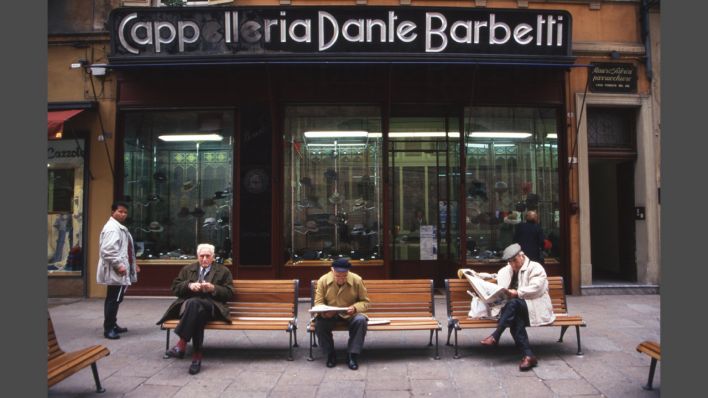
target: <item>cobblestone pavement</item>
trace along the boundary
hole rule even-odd
[[[577,356],[575,330],[569,329],[562,343],[557,343],[560,328],[529,328],[529,337],[540,365],[527,373],[517,370],[520,357],[508,332],[504,332],[498,348],[483,348],[478,342],[492,330],[467,330],[459,333],[462,358],[453,359],[454,349],[445,345],[447,321],[444,296],[436,296],[436,315],[444,327],[440,335],[440,360],[433,360],[434,348],[427,347],[428,332],[369,332],[358,371],[350,371],[343,362],[346,345],[346,333],[334,333],[340,361],[336,368],[326,369],[322,353],[315,350],[315,361],[307,361],[309,340],[304,329],[308,319],[309,302],[299,302],[298,347],[294,349],[294,361],[287,361],[288,335],[283,332],[239,331],[206,331],[202,372],[193,376],[188,374],[190,345],[185,359],[162,359],[166,334],[155,323],[173,299],[169,298],[126,298],[119,311],[119,324],[130,329],[120,340],[107,340],[102,337],[103,299],[48,300],[49,309],[58,339],[63,349],[68,351],[103,343],[112,353],[98,362],[98,369],[106,393],[96,394],[90,367],[86,368],[49,389],[49,397],[286,397],[381,397],[392,398],[418,396],[445,397],[659,397],[661,386],[661,363],[657,366],[653,392],[640,388],[647,381],[650,359],[634,350],[638,343],[648,339],[660,341],[660,295],[631,295],[568,296],[569,312],[583,315],[588,326],[581,329],[583,356]],[[176,341],[173,333],[170,344]]]

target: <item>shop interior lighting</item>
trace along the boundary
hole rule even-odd
[[[342,147],[364,147],[367,145],[364,143],[342,143],[332,144],[324,143],[320,144],[318,143],[308,143],[307,146],[310,147],[335,147],[333,146]]]
[[[533,134],[526,132],[503,132],[487,131],[485,132],[479,131],[475,132],[471,132],[469,137],[476,138],[489,138],[512,139],[522,139],[530,137]]]
[[[437,131],[439,132],[389,132],[388,136],[391,138],[420,138],[443,137],[447,136],[450,137],[455,137],[459,138],[459,132],[448,132],[448,133]],[[369,133],[369,138],[378,138],[382,137],[382,133]]]
[[[168,142],[191,142],[214,141],[222,141],[224,137],[218,134],[208,133],[210,134],[174,134],[160,135],[158,138],[163,141]]]
[[[558,138],[557,133],[548,133],[546,137],[548,139],[556,139]]]
[[[367,131],[306,131],[303,135],[307,138],[363,138],[369,135]]]

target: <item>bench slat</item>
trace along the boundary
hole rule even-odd
[[[637,351],[648,355],[652,358],[657,360],[661,360],[661,352],[659,343],[652,341],[645,341],[641,343],[636,347]]]

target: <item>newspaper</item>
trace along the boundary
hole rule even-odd
[[[367,325],[379,325],[390,324],[392,320],[380,318],[370,318],[367,323],[369,324]]]
[[[483,279],[480,274],[470,269],[461,269],[459,273],[463,274],[469,282],[476,296],[487,305],[494,306],[502,304],[507,298],[506,289],[500,286],[495,283],[489,282]]]
[[[346,312],[348,309],[348,307],[338,307],[321,304],[322,305],[316,305],[312,307],[309,311],[310,313],[325,312],[335,311],[338,312]]]

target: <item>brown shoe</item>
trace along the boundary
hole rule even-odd
[[[531,356],[524,356],[519,366],[520,371],[527,371],[536,366],[538,362],[536,358]]]
[[[490,347],[499,345],[498,344],[498,341],[491,335],[487,337],[480,341],[480,345],[481,344],[485,346],[490,346]]]

